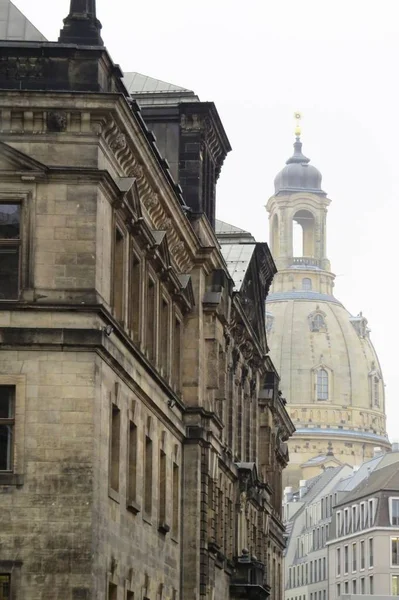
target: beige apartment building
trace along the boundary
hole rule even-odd
[[[214,103],[201,101],[193,92],[147,78],[147,100],[152,95],[154,110],[143,110],[125,86],[121,71],[104,48],[94,0],[73,0],[58,42],[44,42],[10,3],[0,0],[2,31],[12,39],[0,43],[0,600],[213,600],[282,598],[284,531],[281,512],[282,472],[288,461],[287,438],[295,431],[279,389],[279,377],[267,352],[264,304],[276,268],[267,245],[215,221],[216,183],[230,144]]]
[[[328,544],[330,600],[338,599],[343,595],[350,595],[399,596],[399,481],[398,460],[394,463],[374,470],[363,482],[336,504],[331,527],[332,531]]]
[[[399,451],[384,454],[377,448],[374,458],[353,469],[350,465],[330,466],[321,473],[307,480],[301,480],[299,488],[285,487],[283,512],[287,533],[287,548],[285,554],[285,600],[336,600],[347,597],[371,594],[375,596],[398,595],[397,580],[399,569],[397,564],[398,520],[396,516],[396,474],[399,464]]]

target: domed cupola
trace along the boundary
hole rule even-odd
[[[274,181],[275,191],[275,195],[296,192],[307,191],[312,193],[326,195],[321,188],[322,176],[319,170],[310,164],[310,159],[305,156],[302,152],[302,144],[300,140],[299,129],[296,130],[297,136],[294,145],[294,154],[287,160],[286,165],[278,174]]]

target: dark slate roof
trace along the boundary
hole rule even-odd
[[[347,504],[364,497],[373,495],[385,490],[399,492],[399,474],[398,463],[396,462],[380,469],[375,470],[355,487],[352,492],[348,493],[340,504]]]
[[[10,0],[0,0],[0,40],[15,41],[47,41],[45,37],[38,30],[23,14]]]
[[[146,106],[155,105],[176,105],[182,102],[200,102],[199,98],[192,90],[158,79],[136,72],[128,72],[124,74],[124,83],[130,95],[136,99],[140,105]]]
[[[298,137],[294,144],[294,154],[287,160],[286,165],[277,175],[274,182],[275,186],[275,194],[284,193],[291,193],[303,191],[324,195],[326,194],[321,188],[322,176],[319,170],[310,164],[310,159],[303,155],[302,150],[302,143]]]

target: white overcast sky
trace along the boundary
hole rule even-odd
[[[114,60],[126,71],[136,71],[195,90],[202,100],[214,100],[233,148],[225,163],[218,186],[218,217],[250,231],[261,241],[268,240],[268,221],[264,206],[273,192],[273,179],[292,152],[294,110],[303,111],[303,151],[323,173],[323,187],[332,201],[328,221],[328,254],[337,277],[335,294],[353,315],[362,310],[369,322],[372,340],[378,352],[386,383],[389,434],[392,440],[399,439],[398,365],[396,354],[399,339],[397,258],[399,185],[398,131],[399,125],[399,4],[397,0],[211,0],[97,0],[97,15],[103,25],[103,39]],[[69,7],[69,0],[14,0],[14,2],[48,39],[55,40]]]

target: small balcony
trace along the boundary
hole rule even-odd
[[[249,555],[248,551],[243,550],[242,555],[235,560],[235,568],[230,587],[231,598],[243,600],[267,600],[270,594],[270,588],[266,583],[265,565]]]

